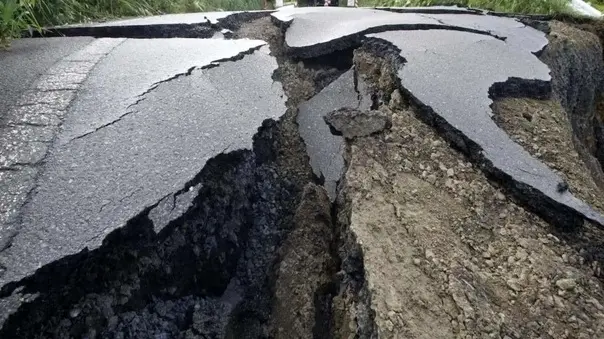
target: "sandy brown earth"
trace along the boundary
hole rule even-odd
[[[357,138],[349,143],[348,164],[343,192],[350,215],[350,227],[363,251],[365,272],[379,338],[604,338],[604,291],[601,278],[603,271],[597,261],[591,261],[584,246],[601,241],[601,233],[589,224],[582,234],[563,234],[509,199],[461,154],[450,146],[428,126],[416,118],[414,109],[406,105],[397,89],[390,96],[390,107],[383,105],[380,109],[392,115],[392,129],[373,136]],[[602,194],[574,149],[569,123],[557,102],[507,98],[494,105],[501,126],[529,151],[566,176],[572,191],[600,209]],[[387,82],[386,67],[369,56],[356,56],[357,68],[375,83]]]

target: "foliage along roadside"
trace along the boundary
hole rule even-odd
[[[8,46],[11,39],[20,37],[23,31],[40,30],[40,27],[80,22],[97,21],[121,17],[144,16],[160,14],[226,10],[245,10],[262,9],[265,0],[0,0],[0,48]],[[508,12],[530,14],[570,14],[569,0],[359,0],[359,6],[386,6],[411,6],[456,5],[486,9],[501,12]],[[604,0],[594,0],[595,4],[604,6]]]
[[[33,12],[33,8],[37,5],[36,0],[4,0],[0,2],[0,49],[8,47],[12,39],[20,37],[23,31],[40,30],[40,25]]]
[[[74,23],[104,20],[121,17],[145,16],[161,14],[229,10],[247,10],[262,9],[265,0],[0,0],[0,49],[8,47],[12,39],[20,37],[24,31],[40,30],[41,27]]]
[[[466,7],[478,8],[498,12],[503,12],[527,14],[570,14],[569,0],[359,0],[359,5],[364,6],[396,7],[407,6],[424,6],[447,5],[456,5]]]

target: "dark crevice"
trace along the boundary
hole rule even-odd
[[[91,251],[85,250],[42,267],[32,276],[3,287],[1,296],[6,297],[19,288],[23,294],[37,294],[36,298],[23,303],[8,319],[0,331],[0,337],[22,338],[71,337],[136,338],[212,338],[221,337],[250,338],[267,337],[270,333],[274,270],[280,245],[292,229],[292,218],[301,198],[303,186],[314,179],[295,122],[296,106],[308,93],[295,92],[296,86],[287,85],[293,75],[287,70],[280,78],[288,96],[288,110],[279,121],[265,120],[254,137],[253,150],[241,150],[215,156],[180,190],[164,197],[103,239],[101,247]],[[191,188],[199,189],[189,208],[180,216],[170,222],[157,234],[149,213],[171,195],[174,199]],[[328,311],[326,290],[323,294],[321,313]],[[278,57],[282,69],[286,59]],[[244,57],[240,54],[228,61]],[[216,67],[214,63],[205,68]]]
[[[50,28],[43,31],[42,34],[38,33],[34,33],[33,37],[60,37],[65,36],[69,37],[82,36],[89,36],[97,38],[198,38],[211,38],[216,31],[210,27],[208,23],[200,23],[198,24],[177,24],[143,25],[104,26],[92,26],[70,27]]]
[[[430,14],[465,14],[484,15],[483,10],[470,8],[471,7],[459,7],[458,4],[452,1],[451,3],[444,3],[436,7],[425,7],[421,8],[417,7],[412,8],[398,7],[393,8],[389,7],[377,7],[374,9],[380,10],[398,13],[407,13]],[[440,6],[450,6],[454,8],[443,8]]]
[[[314,326],[312,330],[313,339],[329,339],[334,338],[334,326],[332,316],[332,300],[337,294],[337,286],[334,281],[333,281],[323,285],[315,292],[314,299],[315,316],[314,321]]]
[[[166,328],[164,333],[170,337],[179,337],[178,328],[183,328],[187,314],[205,312],[216,308],[230,283],[235,279],[241,282],[239,293],[243,301],[230,306],[268,311],[268,305],[256,305],[253,298],[267,294],[265,270],[272,264],[271,253],[284,234],[296,200],[296,188],[283,177],[275,177],[277,169],[266,153],[276,152],[265,150],[261,152],[239,151],[219,155],[209,161],[196,179],[189,186],[200,182],[204,184],[192,206],[187,212],[156,234],[148,214],[154,206],[150,207],[104,239],[102,247],[93,251],[84,251],[41,268],[32,276],[3,289],[2,296],[6,297],[17,287],[24,286],[23,293],[40,293],[39,297],[32,302],[22,305],[18,312],[10,317],[0,333],[2,337],[27,338],[43,337],[51,331],[67,331],[75,336],[84,336],[92,330],[111,338],[118,332],[141,331],[136,337],[146,337],[152,333],[144,329],[144,323],[153,324],[156,316],[166,317],[156,308],[177,307],[182,315],[172,319],[177,327]],[[274,147],[275,140],[270,141],[270,129],[280,128],[276,123],[264,123],[255,140],[255,151],[267,145]],[[101,306],[99,298],[106,299],[106,310],[97,310]],[[131,323],[133,319],[143,323],[136,326]],[[69,316],[75,308],[80,315]],[[207,303],[206,309],[195,306]],[[263,238],[261,245],[254,243]],[[70,319],[68,325],[63,319]]]
[[[389,31],[420,30],[446,30],[459,31],[489,36],[505,42],[506,37],[497,36],[487,31],[480,30],[456,26],[431,24],[391,24],[372,27],[354,34],[309,46],[299,47],[293,47],[287,46],[287,52],[294,57],[303,58],[312,58],[342,50],[359,48],[366,37],[367,34],[381,33]]]
[[[584,224],[584,217],[571,208],[556,202],[541,192],[527,185],[514,180],[511,176],[496,167],[482,155],[482,149],[475,143],[433,111],[431,107],[425,105],[401,85],[400,80],[396,80],[401,93],[411,102],[412,106],[417,108],[417,118],[436,129],[452,146],[467,156],[472,162],[477,164],[490,179],[501,184],[511,196],[552,225],[557,225],[563,229],[572,230]],[[490,96],[495,97],[500,97],[508,95],[515,96],[524,96],[533,95],[538,98],[544,98],[549,86],[543,82],[527,81],[512,78],[504,83],[496,84],[490,89]],[[371,48],[371,52],[392,62],[397,70],[405,64],[406,60],[400,56],[400,49],[387,41],[375,38],[366,40],[366,46]]]
[[[110,26],[111,22],[89,26],[83,25],[79,26],[59,27],[54,27],[45,29],[41,32],[33,32],[33,37],[85,36],[115,38],[212,38],[214,34],[222,29],[228,29],[233,30],[237,29],[245,22],[253,20],[270,15],[272,11],[261,11],[259,12],[248,12],[234,13],[223,18],[219,19],[217,23],[211,23],[207,17],[204,17],[205,21],[191,24],[172,23],[166,24],[159,23],[122,25],[118,25]]]

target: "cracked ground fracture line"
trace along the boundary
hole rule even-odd
[[[135,102],[127,106],[126,110],[135,106],[146,100],[145,96],[151,93],[161,85],[180,78],[192,75],[195,70],[204,70],[219,67],[221,63],[228,62],[234,62],[240,60],[245,56],[253,53],[266,45],[266,43],[261,45],[249,48],[249,49],[241,52],[234,56],[215,60],[204,66],[192,66],[185,72],[179,73],[167,78],[154,83],[144,92],[136,96]],[[138,113],[140,111],[133,110],[125,113],[114,120],[98,127],[93,130],[80,135],[68,141],[68,143],[84,138],[118,122],[124,118],[134,113]]]

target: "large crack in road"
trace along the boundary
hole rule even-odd
[[[66,132],[60,134],[35,191],[23,209],[23,225],[1,249],[0,301],[3,311],[0,338],[372,338],[405,334],[415,338],[417,320],[398,305],[406,288],[435,304],[426,315],[443,314],[424,332],[434,337],[460,332],[522,337],[516,319],[508,327],[490,317],[494,292],[471,297],[486,278],[464,261],[438,268],[449,259],[477,257],[486,237],[474,229],[493,229],[489,206],[472,205],[472,216],[442,208],[457,219],[443,221],[445,231],[438,228],[443,211],[422,216],[433,202],[446,201],[444,192],[425,189],[428,184],[454,191],[468,178],[456,178],[459,168],[423,164],[439,159],[443,145],[437,139],[422,148],[404,149],[420,141],[415,130],[432,126],[457,150],[445,146],[449,156],[472,161],[478,170],[458,159],[460,166],[482,184],[485,174],[504,189],[496,193],[498,209],[509,193],[509,214],[523,214],[514,221],[540,234],[532,224],[562,226],[578,226],[589,220],[584,229],[594,237],[583,242],[571,237],[565,241],[580,253],[588,244],[592,263],[604,260],[596,245],[602,224],[601,213],[559,188],[559,182],[546,166],[521,149],[507,154],[488,147],[506,145],[507,137],[492,141],[483,134],[504,133],[486,112],[493,101],[509,96],[550,98],[548,68],[535,57],[546,46],[545,35],[509,18],[492,19],[479,13],[445,9],[400,13],[382,11],[315,8],[295,11],[197,15],[183,28],[176,18],[153,18],[92,27],[66,28],[62,32],[74,35],[139,37],[152,39],[128,40],[110,57],[159,42],[184,46],[183,40],[160,41],[163,36],[209,38],[218,30],[232,29],[232,39],[187,40],[187,46],[219,44],[244,48],[226,58],[202,59],[151,75],[139,70],[147,89],[128,88],[102,114],[92,130],[77,125],[82,115],[67,116]],[[394,125],[350,140],[334,135],[322,118],[332,111],[347,109],[377,112],[394,120]],[[506,60],[494,72],[482,59],[492,53],[508,53],[532,64],[511,74]],[[502,153],[513,160],[534,161],[528,170],[550,179],[534,183],[500,163]],[[409,220],[421,226],[429,218],[435,239],[404,240],[398,247],[402,227],[410,239],[422,231],[410,230]],[[483,51],[470,66],[451,47],[458,44]],[[330,13],[339,13],[352,24],[344,31],[334,31]],[[75,180],[74,188],[103,184],[57,198],[57,194]],[[460,240],[448,229],[462,219],[468,226]],[[462,79],[472,86],[455,93],[444,85]],[[403,202],[394,193],[403,181],[413,188]],[[407,267],[407,273],[426,284],[408,284],[407,275],[397,276],[400,267]],[[442,231],[453,241],[432,249]],[[389,147],[400,138],[403,151],[392,156]],[[445,66],[430,72],[418,59]],[[417,173],[418,179],[400,181],[400,172]],[[558,68],[554,79],[558,97],[563,91]],[[603,297],[596,287],[588,290],[596,302]],[[69,110],[91,112],[78,101]],[[442,252],[453,246],[460,252],[446,256]],[[447,35],[444,46],[428,46]],[[480,75],[463,67],[479,65]],[[415,298],[407,298],[411,309],[417,307]],[[375,183],[385,181],[393,184],[385,189]],[[477,315],[480,304],[490,315]],[[449,202],[454,206],[464,199],[457,196]],[[507,283],[517,293],[519,282]],[[436,283],[449,284],[437,293]],[[485,131],[475,130],[479,118]],[[391,222],[390,211],[402,224]],[[468,249],[458,244],[473,240]],[[490,253],[483,259],[494,260],[496,253]],[[99,80],[92,77],[83,89]],[[486,183],[481,192],[494,189]],[[501,314],[516,310],[501,308]]]

